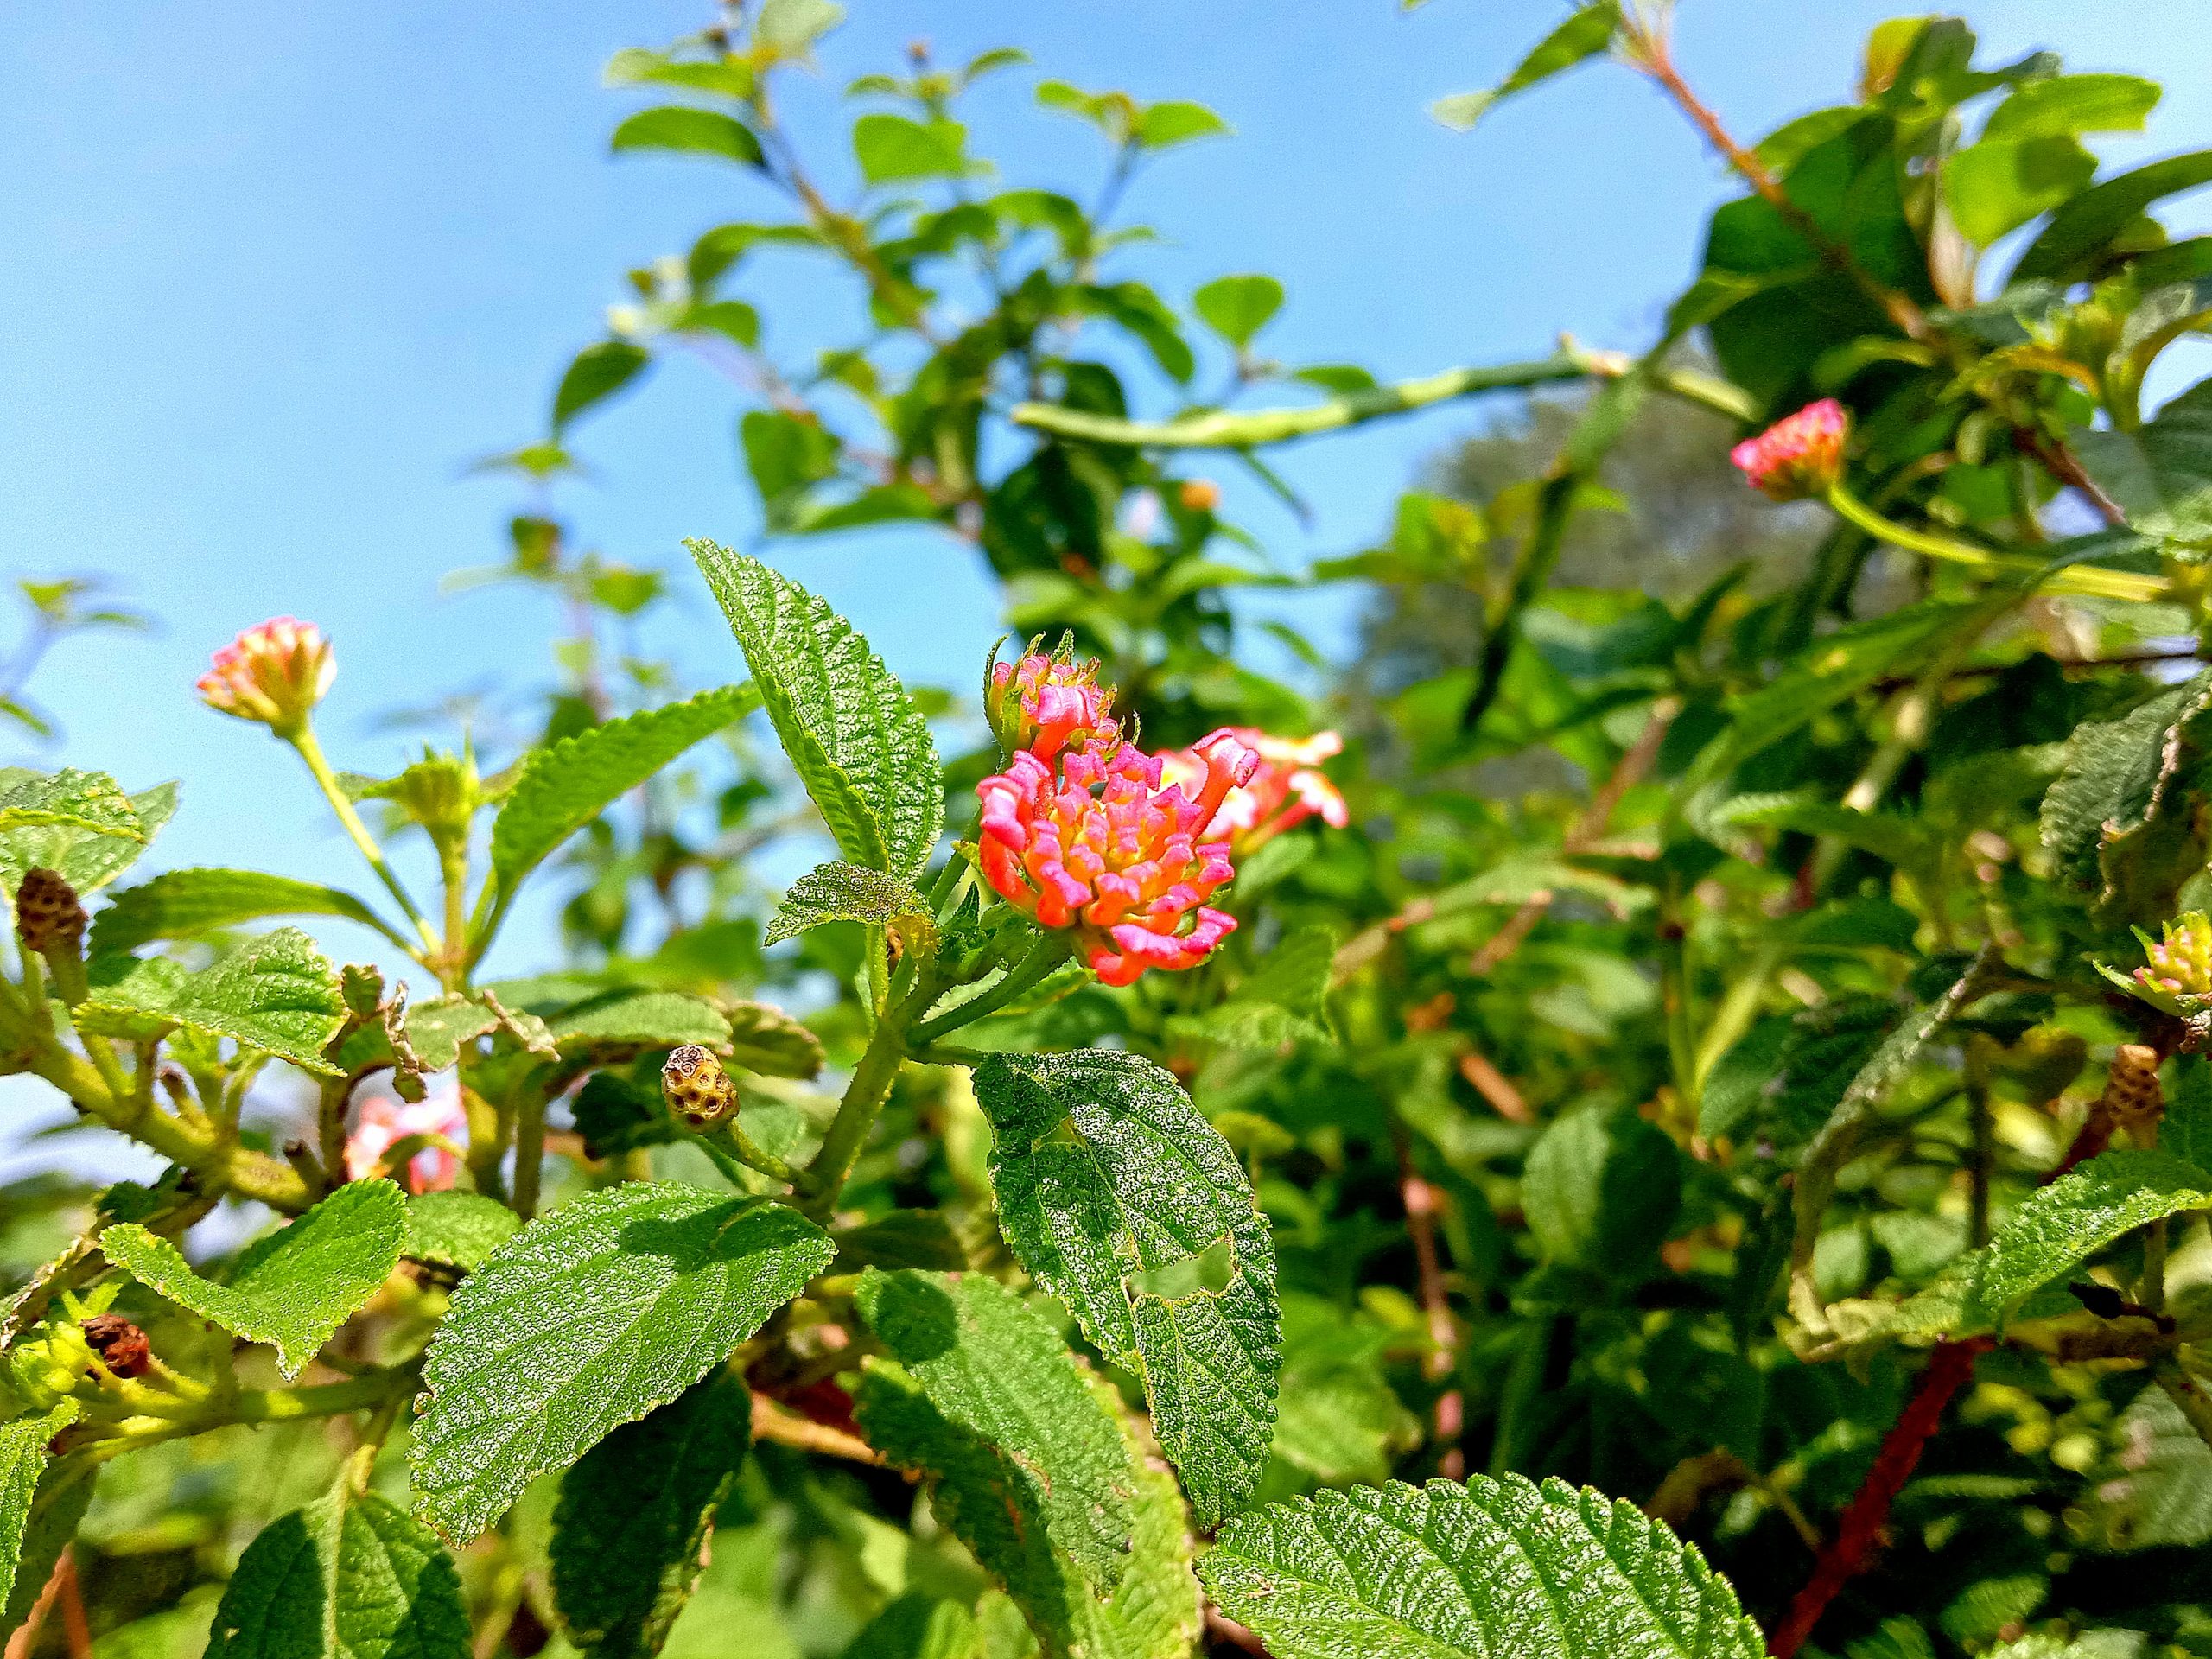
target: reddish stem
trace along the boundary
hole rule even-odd
[[[1969,1380],[1976,1357],[1994,1344],[1986,1337],[1936,1344],[1909,1402],[1881,1445],[1871,1469],[1839,1522],[1834,1538],[1820,1554],[1811,1578],[1799,1592],[1783,1622],[1769,1636],[1768,1652],[1777,1659],[1788,1659],[1802,1647],[1834,1599],[1848,1581],[1866,1569],[1879,1545],[1892,1503],[1914,1471],[1953,1395]]]

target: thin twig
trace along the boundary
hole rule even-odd
[[[1868,272],[1790,196],[1756,154],[1738,144],[1717,115],[1688,86],[1673,60],[1669,42],[1656,32],[1634,29],[1630,60],[1661,87],[1717,152],[1828,264],[1848,276],[1907,337],[1923,340],[1930,332],[1924,315],[1910,298],[1883,283]]]
[[[1768,1651],[1776,1659],[1789,1659],[1802,1647],[1835,1596],[1869,1565],[1880,1541],[1892,1504],[1916,1467],[1952,1397],[1970,1377],[1976,1357],[1994,1344],[1986,1337],[1966,1341],[1937,1343],[1910,1400],[1883,1441],[1869,1472],[1840,1519],[1835,1534],[1817,1560],[1812,1576],[1796,1598],[1785,1619],[1769,1637]]]
[[[1416,1263],[1419,1302],[1426,1316],[1431,1345],[1421,1363],[1425,1379],[1440,1383],[1452,1376],[1459,1363],[1459,1331],[1446,1290],[1436,1239],[1436,1215],[1442,1195],[1419,1174],[1414,1166],[1410,1140],[1402,1124],[1393,1123],[1402,1199]],[[1433,1439],[1440,1450],[1439,1472],[1447,1478],[1461,1478],[1465,1472],[1465,1452],[1459,1442],[1465,1419],[1465,1398],[1456,1387],[1439,1395],[1433,1408]]]
[[[880,1467],[886,1462],[883,1456],[855,1434],[798,1414],[756,1391],[753,1396],[752,1431],[755,1439]]]

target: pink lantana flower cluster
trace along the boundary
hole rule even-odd
[[[1793,501],[1826,494],[1841,476],[1849,420],[1840,404],[1830,397],[1808,405],[1732,448],[1730,460],[1761,493],[1777,501]]]
[[[2174,996],[2202,997],[2212,994],[2212,925],[2202,912],[2190,912],[2162,926],[2163,939],[2154,942],[2143,936],[2142,939],[2148,964],[2135,970],[2133,977],[2145,988]]]
[[[385,1096],[370,1097],[360,1108],[355,1128],[345,1144],[345,1164],[348,1180],[361,1180],[378,1174],[391,1149],[414,1136],[437,1136],[448,1144],[424,1147],[409,1158],[403,1182],[414,1193],[449,1189],[454,1185],[460,1164],[454,1148],[466,1141],[467,1117],[457,1084],[448,1084],[415,1104]]]
[[[1202,838],[1233,790],[1249,782],[1260,765],[1259,754],[1230,729],[1214,732],[1189,752],[1198,773],[1189,785],[1163,785],[1163,757],[1146,753],[1124,740],[1111,711],[1112,693],[1096,684],[1095,668],[1033,653],[1020,662],[994,668],[989,696],[993,724],[1013,751],[1004,771],[981,782],[981,869],[1000,895],[1046,929],[1072,929],[1077,950],[1103,982],[1130,984],[1148,969],[1182,969],[1196,966],[1236,927],[1234,918],[1206,903],[1234,875],[1229,842]]]
[[[1317,817],[1332,828],[1344,828],[1350,817],[1342,791],[1319,769],[1323,762],[1342,752],[1344,741],[1337,732],[1325,731],[1307,739],[1283,739],[1251,728],[1229,728],[1224,730],[1260,757],[1249,779],[1230,791],[1205,832],[1209,840],[1229,842],[1234,856],[1243,857],[1282,832]],[[1204,779],[1204,765],[1194,749],[1163,754],[1163,774],[1169,783],[1193,788]]]
[[[296,734],[304,725],[309,713],[328,690],[337,669],[330,644],[317,626],[281,615],[245,631],[214,655],[211,668],[194,686],[203,702],[221,713],[268,725],[280,735]]]

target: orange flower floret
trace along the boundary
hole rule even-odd
[[[329,642],[315,625],[282,615],[246,630],[214,655],[211,669],[198,680],[195,689],[204,702],[220,712],[270,726],[281,735],[295,734],[304,726],[309,711],[322,699],[335,676],[335,660]]]
[[[1026,748],[1014,753],[1006,770],[977,785],[982,806],[980,861],[984,874],[1001,897],[1045,927],[1073,929],[1077,949],[1103,983],[1127,986],[1149,968],[1173,970],[1195,967],[1234,929],[1234,918],[1205,902],[1234,875],[1229,845],[1198,840],[1231,791],[1249,780],[1260,758],[1230,730],[1217,731],[1191,751],[1204,773],[1192,790],[1161,785],[1162,760],[1122,741],[1109,722],[1104,731],[1054,755]]]
[[[1849,421],[1840,404],[1830,397],[1808,405],[1732,448],[1730,460],[1761,493],[1777,501],[1791,501],[1825,494],[1840,476]]]

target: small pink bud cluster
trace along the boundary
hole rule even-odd
[[[1849,421],[1841,405],[1833,398],[1816,401],[1732,448],[1731,460],[1753,486],[1772,499],[1785,502],[1823,495],[1840,479]]]
[[[1192,786],[1162,785],[1163,760],[1124,741],[1110,713],[1111,694],[1084,677],[1080,696],[1055,719],[1046,717],[1043,688],[1076,683],[1052,680],[1050,660],[1033,656],[1014,668],[1009,682],[1039,686],[1035,746],[1016,748],[1004,772],[982,781],[980,859],[984,875],[1004,899],[1046,928],[1071,928],[1084,959],[1107,985],[1129,985],[1147,969],[1183,969],[1196,966],[1235,928],[1234,918],[1205,902],[1234,875],[1229,844],[1200,839],[1232,791],[1251,779],[1260,759],[1234,732],[1218,730],[1189,751],[1198,773]]]
[[[1017,661],[992,663],[985,690],[986,714],[1005,753],[1028,751],[1048,761],[1062,750],[1119,729],[1111,717],[1112,691],[1096,684],[1097,661],[1077,664],[1065,649],[1049,657],[1037,652],[1034,641],[1030,652]]]
[[[410,1103],[385,1096],[371,1097],[361,1106],[356,1128],[345,1144],[345,1163],[347,1179],[360,1180],[378,1174],[390,1149],[411,1136],[435,1135],[457,1145],[466,1140],[467,1118],[457,1085],[451,1084],[418,1103]],[[411,1155],[402,1181],[413,1192],[443,1191],[454,1185],[460,1161],[451,1150],[433,1145]]]
[[[1343,739],[1329,730],[1304,740],[1277,737],[1250,728],[1230,728],[1225,730],[1260,758],[1249,779],[1230,792],[1205,832],[1211,840],[1230,842],[1235,856],[1244,856],[1281,833],[1317,817],[1332,828],[1344,828],[1350,819],[1342,791],[1319,769],[1321,763],[1343,751]],[[1204,766],[1195,751],[1177,751],[1163,755],[1164,774],[1170,783],[1193,788],[1204,779]]]
[[[304,727],[308,713],[327,692],[335,673],[334,657],[328,641],[315,625],[283,615],[248,629],[214,654],[212,667],[195,684],[203,702],[220,712],[268,725],[281,736],[295,734]]]
[[[2145,989],[2173,996],[2204,996],[2212,994],[2212,924],[2202,912],[2189,912],[2176,921],[2164,923],[2162,940],[2155,943],[2145,938],[2144,946],[2148,965],[2136,969],[2133,977]]]

